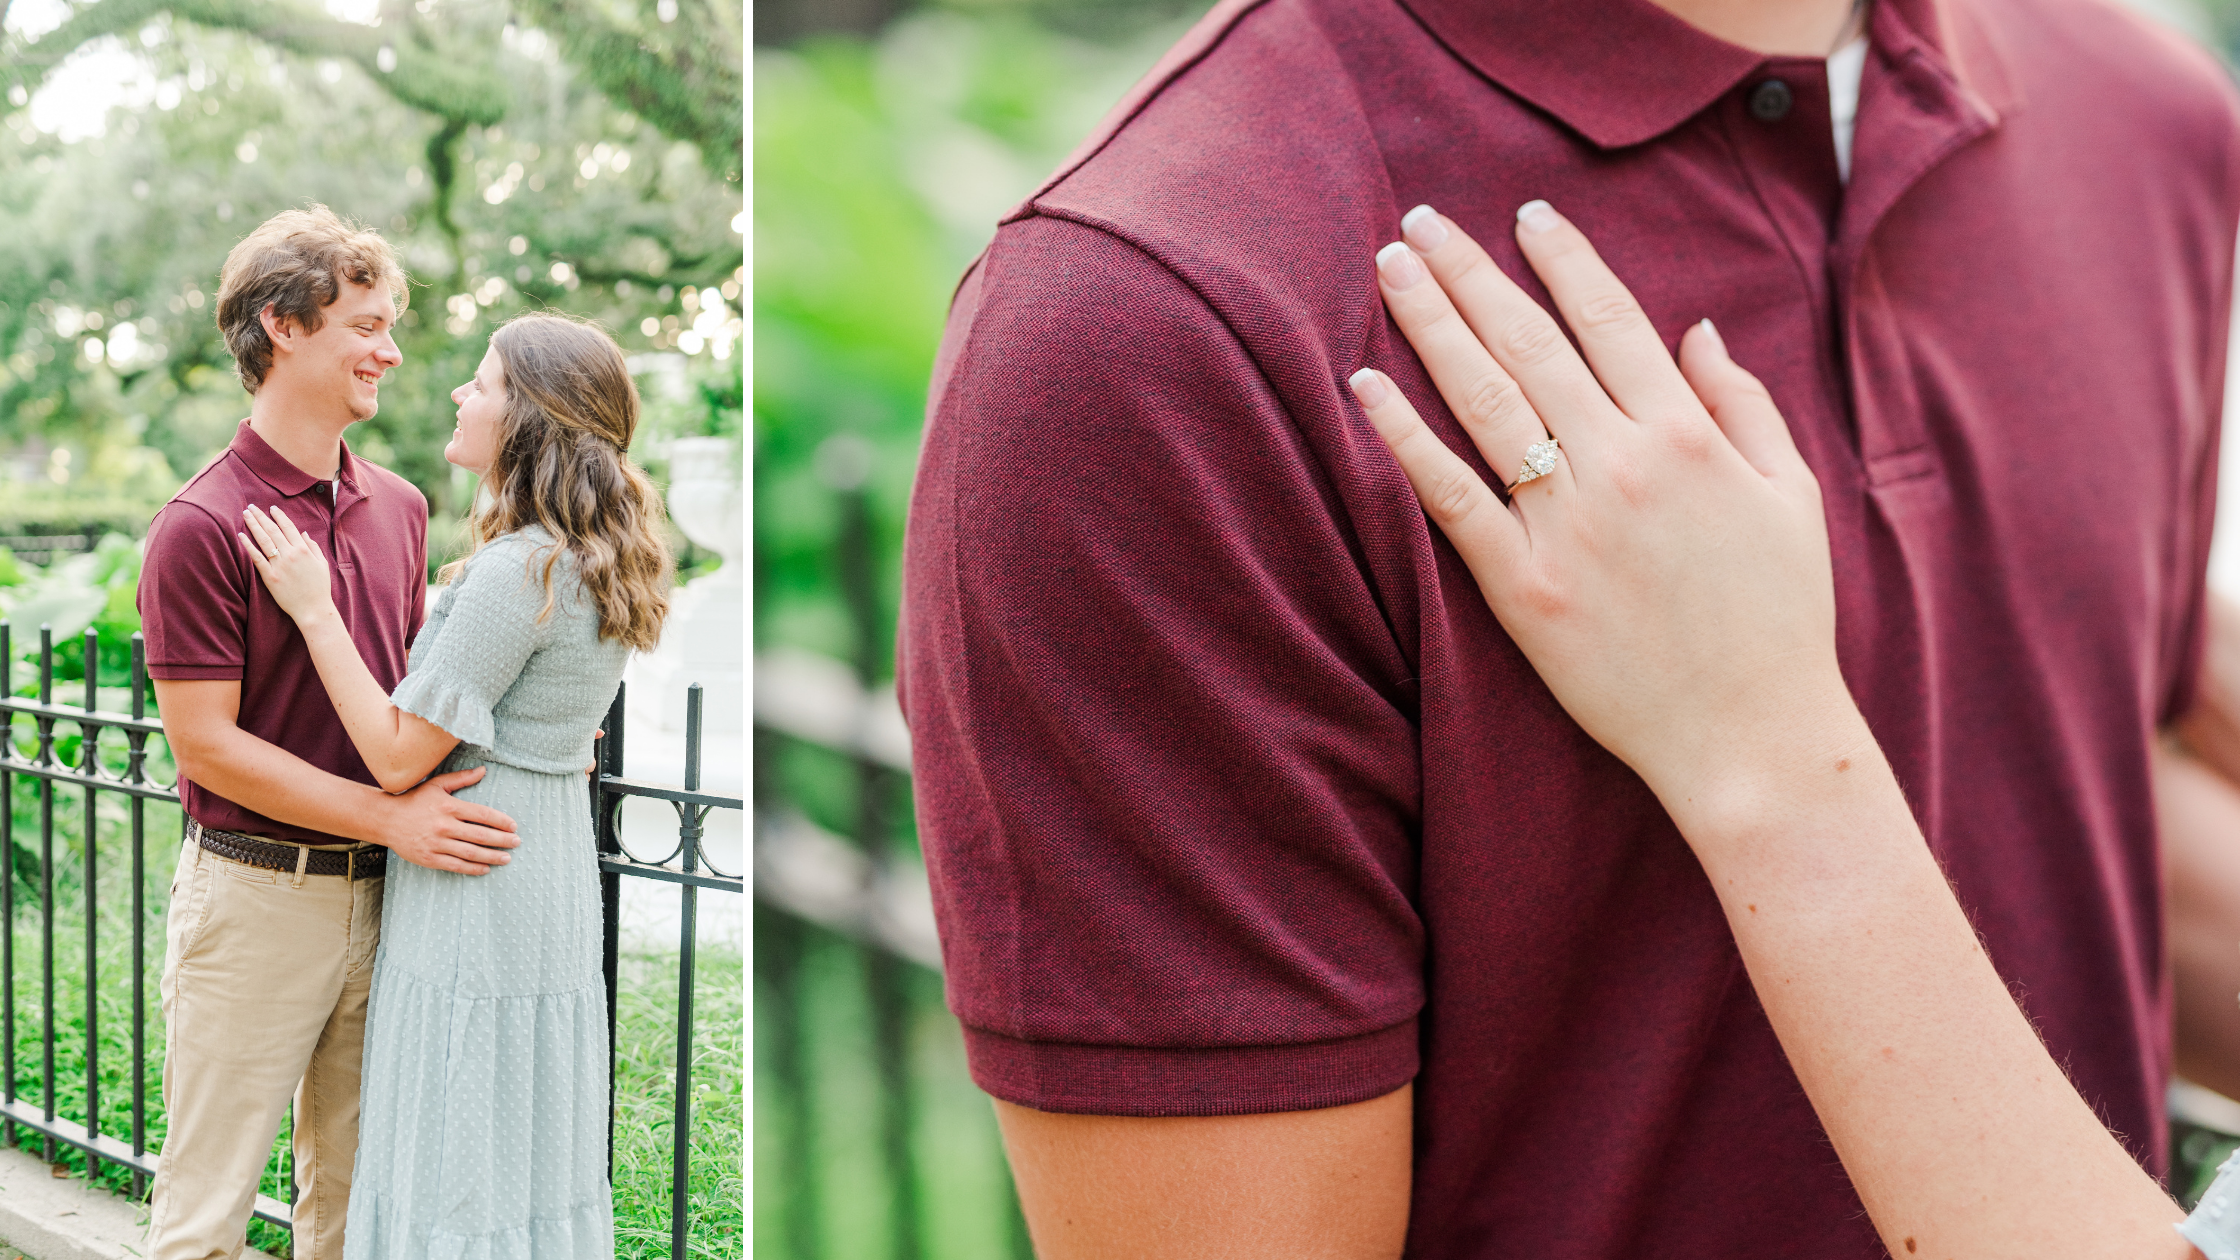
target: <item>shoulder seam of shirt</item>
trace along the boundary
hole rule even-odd
[[[1212,301],[1208,294],[1146,244],[1133,238],[1115,224],[1073,209],[1037,209],[1032,217],[1068,224],[1101,236],[1140,258],[1170,278],[1218,322],[1242,359],[1250,364],[1288,426],[1298,430],[1299,422],[1274,380],[1228,314]],[[995,255],[1002,241],[1001,233],[974,265],[983,269],[982,285],[999,282],[1001,262]],[[959,677],[954,687],[968,694],[974,687],[973,672],[968,654],[958,666]],[[1334,480],[1332,470],[1322,464],[1311,443],[1306,443],[1303,454],[1322,479]],[[952,548],[949,560],[949,580],[953,590],[959,585],[958,559]],[[929,408],[943,407],[956,388],[955,372],[940,401],[929,400]],[[970,354],[971,332],[967,331],[967,344],[958,356],[958,372]],[[956,515],[953,500],[949,510]]]
[[[1046,180],[998,221],[999,227],[1038,212],[1037,201],[1101,151],[1171,83],[1213,51],[1241,19],[1268,0],[1221,0],[1154,65],[1105,116],[1101,122]]]
[[[1134,238],[1118,224],[1074,208],[1037,207],[1032,217],[1072,224],[1113,241],[1148,261],[1190,294],[1200,306],[1218,320],[1240,356],[1250,364],[1287,425],[1304,436],[1302,424],[1286,396],[1228,312],[1205,291],[1146,242]],[[1325,462],[1313,442],[1304,442],[1302,456],[1326,482],[1334,486],[1339,479],[1336,471]],[[1382,593],[1375,596],[1396,643],[1400,640]],[[994,242],[984,256],[991,270],[982,278],[985,285],[995,277]],[[959,354],[960,366],[965,355]]]
[[[168,502],[181,502],[183,497],[200,485],[205,479],[210,477],[219,467],[233,457],[233,451],[229,447],[222,450],[186,481]]]
[[[211,509],[199,502],[176,496],[164,505],[166,510],[174,505],[190,508],[207,519],[213,527],[217,528],[221,534],[228,533],[227,528]]]
[[[1280,402],[1283,395],[1229,315],[1200,287],[1147,244],[1131,235],[1117,223],[1071,208],[1058,209],[1038,208],[1034,216],[1072,224],[1112,240],[1146,260],[1185,290],[1221,324],[1242,357],[1251,364],[1272,397]],[[1290,411],[1287,406],[1283,409],[1288,418]]]
[[[1250,364],[1287,423],[1297,430],[1300,424],[1284,393],[1229,314],[1208,293],[1146,243],[1133,237],[1118,224],[1073,208],[1037,208],[1035,217],[1072,224],[1111,240],[1145,259],[1186,291],[1219,322],[1244,361]],[[1326,479],[1334,477],[1333,470],[1324,465],[1309,443],[1306,454]]]

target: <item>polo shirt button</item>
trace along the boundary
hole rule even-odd
[[[1750,112],[1758,120],[1769,123],[1781,121],[1791,112],[1794,104],[1794,95],[1792,90],[1784,81],[1773,79],[1761,83],[1751,94],[1749,101]]]

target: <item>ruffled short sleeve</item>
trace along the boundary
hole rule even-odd
[[[415,647],[409,672],[391,695],[392,703],[472,746],[488,749],[495,746],[494,710],[540,645],[548,624],[539,620],[546,599],[539,565],[528,562],[537,548],[513,535],[489,545],[471,559],[442,600]]]
[[[2240,1155],[2226,1160],[2218,1170],[2217,1176],[2192,1213],[2178,1228],[2178,1232],[2209,1260],[2240,1260],[2240,1172],[2236,1172],[2236,1165],[2240,1165]]]

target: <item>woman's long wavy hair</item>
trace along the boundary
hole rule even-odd
[[[553,570],[563,548],[576,557],[580,580],[597,610],[600,637],[644,651],[656,646],[667,611],[675,567],[661,526],[665,516],[658,489],[626,454],[640,417],[640,401],[620,347],[596,325],[552,314],[529,314],[502,325],[490,341],[502,367],[505,402],[494,458],[482,481],[489,498],[467,524],[473,553],[497,537],[533,524],[543,526],[561,545],[545,553],[542,577],[547,596],[540,621],[554,608]],[[449,583],[466,561],[447,565],[438,578]]]

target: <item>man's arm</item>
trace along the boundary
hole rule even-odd
[[[1143,1118],[1054,1114],[996,1101],[997,1115],[1037,1255],[1045,1260],[1162,1260],[1243,1260],[1248,1257],[1349,1259],[1400,1256],[1405,1239],[1412,1170],[1412,1086],[1377,1099],[1319,1110],[1265,1115]]]
[[[1421,781],[1409,662],[1396,641],[1394,592],[1373,589],[1317,442],[1338,442],[1336,381],[1299,381],[1298,415],[1202,295],[1137,247],[1084,225],[1037,217],[1008,225],[954,309],[912,507],[906,562],[901,689],[912,731],[913,782],[948,974],[975,1079],[994,1097],[1040,1256],[1398,1256],[1406,1229],[1424,956],[1414,903]],[[1404,487],[1387,485],[1376,521],[1402,520]]]
[[[2229,1096],[2240,1097],[2240,608],[2213,593],[2208,599],[2205,653],[2193,706],[2176,726],[2185,746],[2157,750],[2155,784],[2168,890],[2168,931],[2174,971],[2177,1069],[2188,1079]]]
[[[240,682],[216,680],[156,680],[154,684],[168,742],[181,775],[229,800],[271,818],[328,833],[384,845],[415,865],[466,874],[482,874],[511,860],[504,851],[518,845],[514,821],[498,811],[449,795],[481,779],[483,767],[430,779],[410,792],[394,796],[317,768],[294,755],[238,728]]]
[[[2228,1096],[2240,1096],[2240,789],[2226,768],[2216,767],[2186,749],[2167,746],[2158,750],[2154,769],[2157,806],[2168,883],[2167,924],[2175,1000],[2175,1067],[2181,1076]]]

